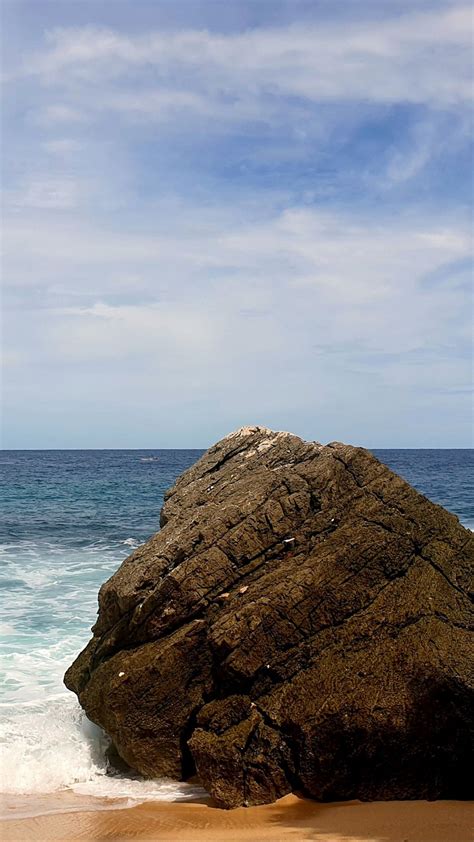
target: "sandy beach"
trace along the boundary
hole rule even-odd
[[[130,840],[173,842],[256,842],[288,840],[310,840],[314,842],[472,842],[474,822],[474,805],[468,802],[450,801],[428,802],[385,802],[369,803],[353,802],[321,804],[290,795],[271,805],[226,811],[215,808],[210,800],[203,803],[147,803],[130,809],[68,812],[3,821],[0,826],[1,842],[50,842],[61,842],[113,840],[119,842]],[[69,801],[64,810],[72,809]],[[58,810],[57,799],[54,809]]]

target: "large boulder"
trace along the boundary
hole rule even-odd
[[[248,427],[231,434],[209,450],[167,493],[161,515],[161,530],[128,558],[99,592],[99,612],[91,641],[66,673],[66,685],[77,694],[86,714],[109,734],[120,757],[143,775],[183,779],[196,772],[221,807],[270,802],[295,788],[319,800],[348,799],[464,798],[472,794],[471,756],[474,674],[468,634],[472,615],[468,592],[473,559],[473,538],[456,517],[422,496],[365,450],[337,443],[324,446],[260,427]]]

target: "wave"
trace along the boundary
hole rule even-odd
[[[170,801],[201,797],[205,793],[201,788],[188,784],[166,780],[146,780],[137,775],[128,776],[111,770],[106,757],[106,751],[110,743],[103,731],[87,719],[73,695],[62,693],[42,701],[29,702],[2,710],[0,733],[3,781],[2,788],[6,795],[42,795],[67,791],[96,798],[126,799],[126,806],[149,800]],[[8,812],[11,818],[11,805]]]

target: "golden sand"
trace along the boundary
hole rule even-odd
[[[102,840],[154,842],[257,842],[288,840],[310,840],[314,842],[472,842],[474,835],[474,807],[473,803],[453,801],[425,802],[384,802],[370,803],[352,802],[320,804],[290,795],[271,805],[227,811],[217,809],[210,800],[202,803],[148,803],[128,809],[64,812],[0,822],[0,839],[4,842],[50,842],[75,842],[98,842]],[[49,809],[61,810],[59,796],[49,802]],[[74,799],[65,800],[64,811],[73,809]]]

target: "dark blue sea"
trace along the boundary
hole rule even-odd
[[[86,795],[122,797],[135,800],[185,797],[193,791],[185,785],[162,781],[148,782],[108,776],[104,756],[106,744],[98,729],[86,720],[75,699],[62,685],[63,672],[88,639],[96,615],[98,586],[114,572],[123,558],[156,531],[164,492],[202,453],[196,450],[121,450],[55,451],[1,451],[2,505],[0,528],[0,573],[2,649],[0,667],[2,788],[11,793],[44,793],[69,790]],[[455,513],[466,527],[474,528],[474,450],[377,450],[377,457],[431,499]]]

